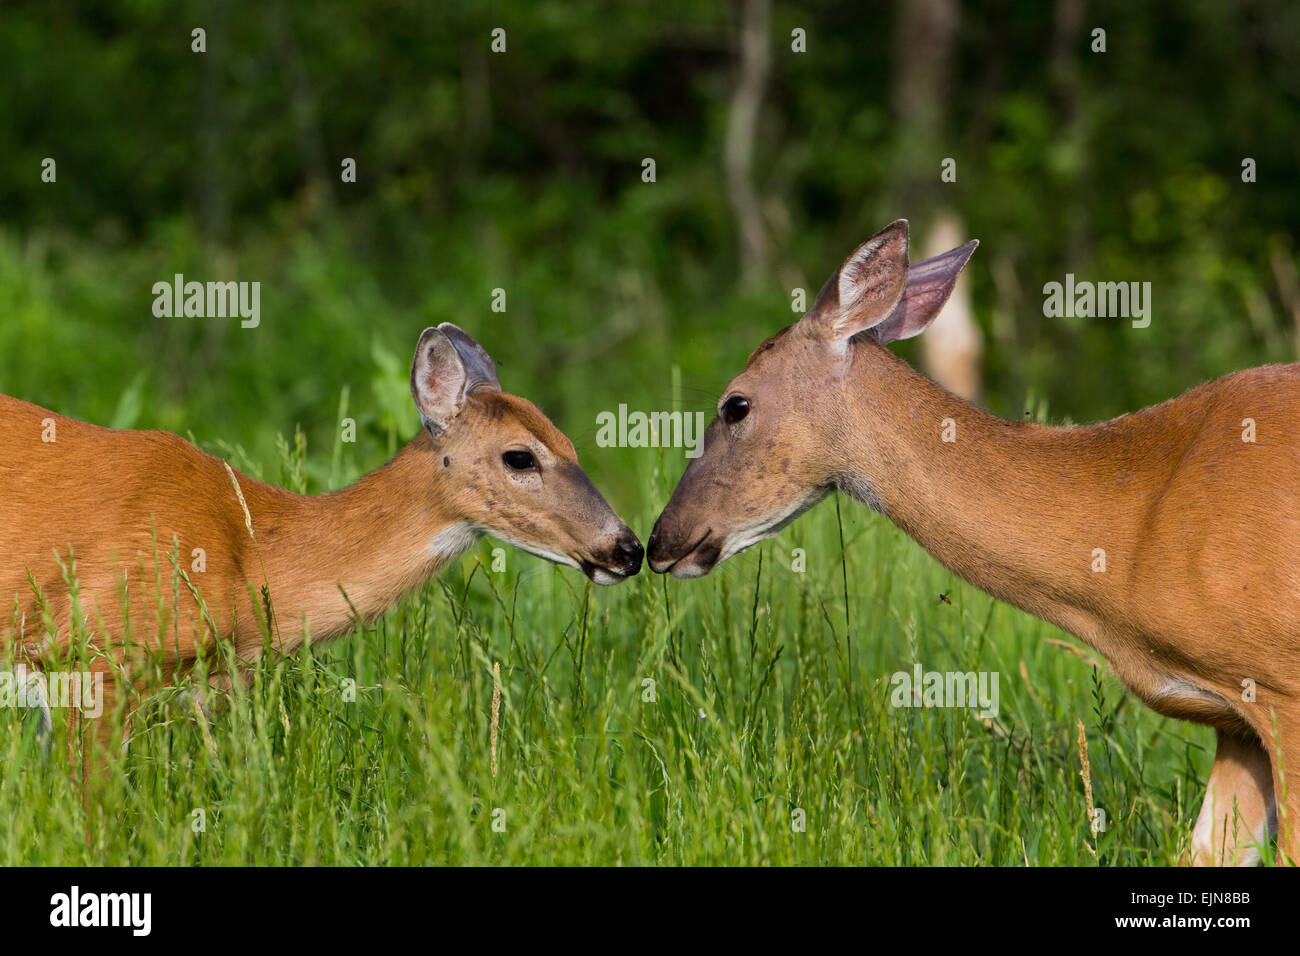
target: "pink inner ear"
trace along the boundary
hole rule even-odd
[[[959,274],[970,258],[978,244],[975,239],[957,248],[909,266],[906,286],[898,303],[888,317],[866,330],[882,344],[919,335],[936,318],[952,292]]]
[[[464,398],[466,375],[463,363],[452,343],[440,329],[427,329],[420,339],[411,373],[411,388],[415,405],[426,425],[445,428],[456,414]]]
[[[838,320],[834,331],[841,336],[849,336],[871,324],[873,319],[891,307],[901,294],[900,286],[907,269],[907,251],[908,235],[905,220],[892,224],[860,246],[839,270],[838,293]]]

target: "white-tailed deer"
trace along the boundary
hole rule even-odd
[[[560,564],[578,568],[598,584],[613,584],[639,571],[643,548],[580,469],[572,443],[532,403],[501,391],[492,358],[463,330],[447,323],[424,331],[417,344],[411,374],[411,392],[425,427],[392,461],[345,489],[311,498],[251,479],[171,433],[110,430],[67,418],[12,398],[0,396],[0,604],[0,648],[11,663],[37,669],[65,648],[77,609],[94,637],[92,671],[104,673],[109,704],[118,663],[128,676],[141,653],[151,654],[166,677],[183,672],[216,640],[230,641],[240,661],[257,659],[267,644],[282,652],[341,634],[360,618],[377,616],[486,534]],[[75,596],[64,576],[70,554],[75,561]]]
[[[1089,427],[1056,427],[1004,421],[943,390],[884,348],[890,341],[920,334],[939,312],[976,242],[908,267],[908,224],[898,220],[862,244],[826,283],[811,310],[797,323],[762,343],[722,395],[699,457],[690,462],[647,543],[650,567],[682,577],[702,576],[727,557],[773,535],[837,488],[888,517],[951,570],[994,596],[1075,634],[1102,653],[1122,681],[1149,706],[1164,715],[1213,725],[1217,733],[1217,753],[1192,843],[1195,862],[1253,862],[1282,817],[1280,847],[1292,861],[1300,860],[1300,459],[1300,366],[1271,366],[1240,372],[1143,411]]]

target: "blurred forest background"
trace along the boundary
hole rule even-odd
[[[422,327],[453,320],[475,335],[500,362],[504,387],[534,399],[574,438],[594,478],[625,507],[641,452],[595,449],[595,414],[603,409],[671,407],[677,365],[684,407],[706,411],[756,343],[791,320],[792,289],[815,291],[857,242],[898,216],[912,220],[916,259],[940,225],[983,242],[963,282],[983,348],[981,401],[1002,415],[1090,421],[1129,411],[1246,365],[1297,360],[1300,332],[1296,229],[1300,221],[1300,6],[1289,0],[1114,0],[839,2],[433,2],[209,3],[133,0],[109,4],[9,0],[0,16],[0,390],[100,424],[174,429],[250,468],[274,457],[276,436],[300,424],[313,450],[334,448],[341,411],[360,423],[359,443],[309,460],[309,486],[319,491],[380,463],[417,427],[406,386],[411,351]],[[151,286],[178,273],[197,281],[261,281],[261,326],[243,330],[236,319],[155,318]],[[1070,272],[1080,279],[1152,283],[1152,321],[1044,318],[1042,286]],[[507,290],[507,312],[491,311],[493,289]],[[57,182],[41,182],[44,158],[57,161]],[[356,159],[356,183],[341,181],[343,159]],[[192,29],[206,30],[206,53],[192,52]],[[955,159],[956,182],[941,181],[944,159]],[[1257,181],[1243,182],[1244,159],[1254,159]],[[643,182],[643,159],[655,160],[655,182]],[[491,50],[496,28],[505,30],[506,52]]]

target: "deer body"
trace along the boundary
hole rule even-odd
[[[78,611],[96,650],[88,669],[103,673],[108,693],[116,676],[130,678],[144,653],[170,678],[185,670],[215,641],[229,641],[242,662],[254,661],[268,645],[281,653],[346,632],[358,619],[378,616],[487,533],[542,556],[582,570],[599,583],[612,584],[639,570],[642,547],[581,471],[571,444],[529,401],[500,392],[491,358],[462,331],[446,323],[421,335],[412,369],[412,393],[425,427],[393,460],[346,489],[318,496],[299,495],[247,477],[170,433],[112,430],[67,418],[14,398],[0,396],[0,601],[0,653],[37,670],[66,651]]]
[[[872,431],[871,439],[855,443],[845,435],[842,488],[883,512],[948,568],[990,594],[1083,638],[1106,657],[1119,678],[1157,712],[1241,732],[1250,722],[1240,712],[1243,679],[1250,678],[1300,702],[1300,517],[1293,506],[1300,487],[1300,459],[1283,436],[1300,434],[1300,365],[1253,369],[1198,388],[1178,399],[1097,426],[1065,428],[1007,422],[982,411],[923,378],[893,354],[864,342],[854,346],[865,368],[854,372],[846,418]],[[1242,419],[1255,417],[1274,438],[1242,442]],[[943,442],[939,436],[946,418],[955,424],[955,441]]]
[[[123,622],[177,638],[162,641],[161,651],[172,660],[194,657],[196,642],[212,635],[193,592],[183,584],[175,594],[171,584],[177,567],[199,591],[217,635],[231,637],[241,657],[257,657],[264,643],[260,589],[265,582],[271,595],[280,649],[290,653],[301,644],[308,619],[313,639],[328,639],[348,629],[354,617],[349,601],[363,617],[375,617],[475,542],[477,533],[439,538],[457,523],[427,434],[423,432],[393,460],[348,489],[320,496],[298,495],[227,469],[224,462],[170,433],[113,430],[73,420],[7,396],[0,396],[0,429],[12,439],[0,447],[0,469],[8,492],[0,502],[0,593],[18,600],[18,623],[28,655],[50,638],[42,629],[42,608],[27,579],[29,569],[54,622],[70,621],[73,601],[60,564],[75,558],[79,603],[90,621]],[[55,422],[54,442],[14,442],[13,435],[40,436],[47,421]],[[158,578],[166,601],[161,622],[157,618]],[[255,524],[250,534],[240,493]],[[81,493],[63,494],[70,481]],[[434,547],[438,541],[454,542],[455,547]],[[428,492],[411,496],[413,486]]]
[[[1132,692],[1161,714],[1213,725],[1219,738],[1216,759],[1192,842],[1196,862],[1252,862],[1283,811],[1283,853],[1300,860],[1300,785],[1292,784],[1279,802],[1284,773],[1300,763],[1300,366],[1272,366],[1236,373],[1160,405],[1101,424],[1068,429],[1003,421],[931,383],[883,346],[924,331],[946,300],[975,243],[908,267],[906,223],[899,220],[863,244],[827,282],[812,309],[798,323],[764,343],[724,392],[700,456],[690,463],[648,542],[651,568],[683,577],[703,575],[727,557],[775,533],[836,488],[888,516],[950,570],[1000,599],[1057,625],[1097,648]]]

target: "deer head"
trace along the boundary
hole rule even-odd
[[[502,392],[493,360],[479,344],[455,325],[444,323],[421,333],[411,371],[411,393],[435,450],[434,463],[446,501],[442,508],[468,535],[486,533],[540,557],[578,569],[598,584],[614,584],[639,571],[643,553],[642,545],[586,477],[570,440],[530,401]]]
[[[885,444],[876,441],[871,428],[872,406],[853,382],[863,375],[886,375],[890,364],[882,359],[887,343],[920,334],[937,316],[977,243],[972,241],[952,251],[908,267],[908,222],[898,219],[860,245],[823,286],[812,308],[796,323],[766,340],[751,354],[744,371],[725,388],[718,403],[716,416],[706,430],[702,454],[690,462],[647,542],[649,562],[654,571],[682,577],[701,576],[732,555],[776,534],[838,487],[876,505],[870,483],[845,471],[846,448],[858,449],[857,460],[888,452]]]

